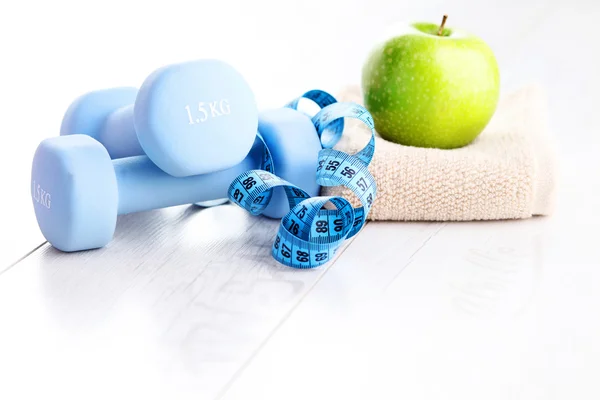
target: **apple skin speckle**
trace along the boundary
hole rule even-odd
[[[452,29],[445,28],[446,36],[436,36],[437,24],[413,24],[414,29],[400,36],[393,37],[376,47],[371,53],[362,69],[362,86],[366,108],[371,112],[377,132],[385,139],[405,145],[448,149],[462,147],[472,142],[483,130],[491,118],[496,108],[499,96],[500,77],[496,60],[492,51],[485,42],[477,37],[463,32],[455,35]]]

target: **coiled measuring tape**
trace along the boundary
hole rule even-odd
[[[376,183],[368,168],[374,154],[375,145],[374,124],[370,113],[362,106],[352,103],[341,103],[328,93],[314,89],[295,99],[286,106],[297,110],[300,99],[305,98],[314,101],[321,109],[312,119],[320,139],[323,148],[319,153],[316,169],[316,181],[321,186],[345,186],[355,194],[362,206],[354,209],[347,199],[337,196],[324,196],[310,197],[305,191],[275,175],[273,158],[265,142],[259,132],[258,136],[264,145],[264,155],[259,169],[247,171],[236,178],[229,187],[228,198],[254,215],[259,215],[267,208],[275,187],[283,187],[291,209],[288,214],[282,218],[278,233],[272,247],[272,256],[279,262],[287,266],[304,269],[317,267],[329,261],[344,241],[359,232],[363,225],[376,197]],[[332,149],[341,138],[344,126],[344,117],[357,118],[368,126],[372,131],[371,139],[363,149],[353,155]],[[325,203],[332,203],[335,209],[324,209]]]

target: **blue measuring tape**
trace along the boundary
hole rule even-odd
[[[236,178],[229,187],[228,198],[254,215],[259,215],[267,208],[275,187],[282,187],[288,199],[290,210],[288,214],[282,218],[279,230],[272,247],[272,255],[279,263],[296,268],[313,268],[327,263],[344,241],[358,233],[363,226],[376,196],[376,183],[368,168],[374,154],[375,145],[374,124],[370,113],[362,106],[352,103],[339,103],[332,95],[320,90],[311,90],[285,106],[297,110],[300,99],[305,98],[316,103],[322,109],[312,118],[323,148],[319,153],[316,169],[316,181],[321,186],[345,186],[355,194],[362,206],[354,208],[347,199],[337,196],[324,196],[310,197],[305,191],[275,175],[273,159],[269,150],[259,132],[258,136],[264,145],[264,155],[259,169],[247,171]],[[332,149],[342,137],[345,117],[357,118],[371,129],[371,139],[363,149],[353,155]],[[332,204],[336,209],[322,208],[328,203]]]

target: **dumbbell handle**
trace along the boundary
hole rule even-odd
[[[116,110],[107,116],[106,120],[96,139],[103,144],[112,159],[116,159],[141,155],[145,155],[144,151],[140,145],[136,132],[134,122],[133,105],[127,105]]]
[[[119,159],[138,156],[144,156],[144,151],[140,145],[135,129],[133,108],[134,110],[134,105],[127,105],[112,112],[108,115],[103,126],[97,135],[97,139],[106,149],[112,159]],[[131,161],[115,162],[115,173],[122,168],[128,174],[133,173],[138,173],[148,179],[164,179],[162,171],[156,167],[152,168],[143,166],[148,163],[153,164],[145,155],[145,160],[141,163],[139,171],[126,171],[125,168],[134,168]],[[226,195],[221,199],[217,197],[206,197],[206,194],[212,191],[202,192],[203,199],[190,201],[202,206],[209,206],[222,204],[228,201]],[[227,193],[216,187],[212,193]],[[230,181],[234,179],[238,175],[231,177]],[[160,208],[155,206],[146,209]],[[156,201],[156,196],[151,198]],[[234,169],[238,166],[235,166],[229,169]],[[124,209],[130,209],[133,207],[127,207]],[[178,181],[178,185],[183,183]],[[127,189],[123,190],[126,194]]]
[[[180,178],[173,177],[160,169],[146,156],[139,156],[120,159],[113,161],[119,194],[118,215],[198,202],[202,202],[227,197],[227,191],[232,181],[242,173],[258,167],[262,153],[260,145],[256,143],[250,152],[242,162],[230,168],[217,172]]]

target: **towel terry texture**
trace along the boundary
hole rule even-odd
[[[375,156],[369,168],[377,183],[377,197],[369,216],[370,220],[452,221],[515,219],[551,214],[554,207],[557,186],[556,159],[554,142],[548,133],[546,101],[542,90],[536,86],[528,86],[501,98],[496,113],[482,134],[471,144],[463,148],[450,150],[419,148],[399,145],[377,137]],[[335,147],[353,154],[361,149],[369,139],[370,131],[358,120],[346,119],[346,129],[343,140]],[[357,86],[352,86],[342,92],[338,100],[363,104],[361,92]],[[324,188],[323,195],[340,195],[352,200],[356,200],[353,194],[344,187]]]

